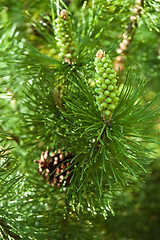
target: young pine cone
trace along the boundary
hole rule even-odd
[[[75,62],[76,52],[75,53],[76,47],[73,31],[72,32],[71,20],[66,9],[65,11],[65,9],[61,11],[59,16],[58,17],[55,21],[56,23],[56,27],[55,32],[57,43],[58,46],[60,51],[59,56],[64,57],[66,62],[70,64],[72,63],[70,62]]]
[[[95,65],[96,75],[95,73],[96,85],[95,92],[97,93],[96,100],[98,107],[99,111],[103,112],[103,116],[106,120],[111,118],[113,112],[118,104],[119,98],[118,99],[117,80],[116,73],[114,69],[113,70],[112,62],[108,54],[106,55],[104,54],[106,53],[101,50],[99,50],[96,55],[95,61]]]

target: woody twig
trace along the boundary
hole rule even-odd
[[[134,38],[135,33],[138,26],[138,18],[141,17],[142,11],[143,6],[144,8],[144,0],[135,0],[135,4],[134,6],[131,10],[132,15],[130,17],[130,21],[125,32],[122,34],[121,39],[122,37],[122,41],[120,44],[118,49],[116,50],[119,55],[115,58],[114,65],[115,70],[117,71],[120,69],[122,72],[124,68],[124,58],[128,51],[127,50],[129,46],[132,42]]]

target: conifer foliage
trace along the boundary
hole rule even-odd
[[[141,46],[142,42],[136,34],[139,27],[143,38],[149,35],[151,27],[146,20],[147,13],[152,19],[151,9],[158,9],[157,1],[124,1],[122,6],[122,2],[118,0],[114,1],[95,0],[83,1],[37,1],[33,2],[28,0],[20,5],[16,5],[16,11],[10,7],[10,1],[3,2],[4,7],[1,13],[2,21],[0,25],[1,34],[0,39],[1,48],[0,57],[0,106],[2,110],[0,117],[0,126],[1,140],[6,141],[7,147],[3,146],[0,157],[1,162],[0,181],[3,190],[0,196],[1,206],[10,210],[0,210],[0,232],[2,239],[67,239],[80,240],[105,238],[104,221],[114,213],[114,207],[123,205],[127,190],[126,204],[133,189],[141,183],[155,155],[158,140],[157,127],[160,114],[158,93],[153,92],[146,80],[140,76],[138,67],[146,69],[148,63],[139,61],[139,56],[132,55],[133,47]],[[159,12],[156,10],[153,27],[156,39]],[[17,23],[17,8],[21,12],[25,12],[22,23]],[[134,9],[134,4],[139,11],[134,14],[134,23],[129,9]],[[153,55],[158,54],[157,45],[153,44]],[[97,222],[103,223],[99,232],[96,227]],[[142,71],[142,76],[148,77],[146,71]],[[127,39],[124,39],[124,33],[127,28]],[[119,64],[117,59],[121,59],[121,69]],[[11,6],[17,2],[13,0]],[[123,48],[121,52],[116,49]],[[4,29],[7,23],[7,31]],[[139,62],[135,63],[136,57]]]

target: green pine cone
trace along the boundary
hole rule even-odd
[[[96,101],[98,106],[98,109],[103,112],[103,117],[108,121],[111,117],[113,112],[117,106],[119,100],[117,88],[117,78],[116,73],[113,68],[112,62],[108,54],[106,55],[104,54],[106,53],[101,50],[99,50],[96,55],[95,62],[96,75],[95,76],[96,82],[96,86],[95,91],[97,95],[96,97]]]
[[[57,40],[57,44],[60,50],[59,56],[64,57],[66,62],[70,64],[72,63],[70,62],[75,62],[76,52],[75,54],[76,47],[75,40],[74,42],[74,37],[71,24],[71,20],[68,14],[67,10],[63,9],[57,19],[55,20],[56,24],[55,35],[56,36],[55,39]]]

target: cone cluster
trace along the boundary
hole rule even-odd
[[[74,37],[71,24],[71,20],[68,14],[68,11],[64,9],[64,10],[61,11],[57,19],[55,20],[56,24],[55,34],[57,42],[57,44],[60,50],[59,56],[64,57],[66,62],[67,62],[70,64],[72,63],[70,62],[75,62],[76,52],[75,54],[76,45],[74,39]]]
[[[96,72],[95,76],[96,84],[95,92],[97,93],[96,97],[96,101],[98,106],[99,111],[103,112],[103,115],[105,119],[109,119],[111,117],[112,113],[115,109],[118,104],[119,99],[118,96],[117,78],[115,70],[113,68],[112,62],[108,54],[107,55],[101,50],[99,50],[96,55],[95,62],[95,68]]]

